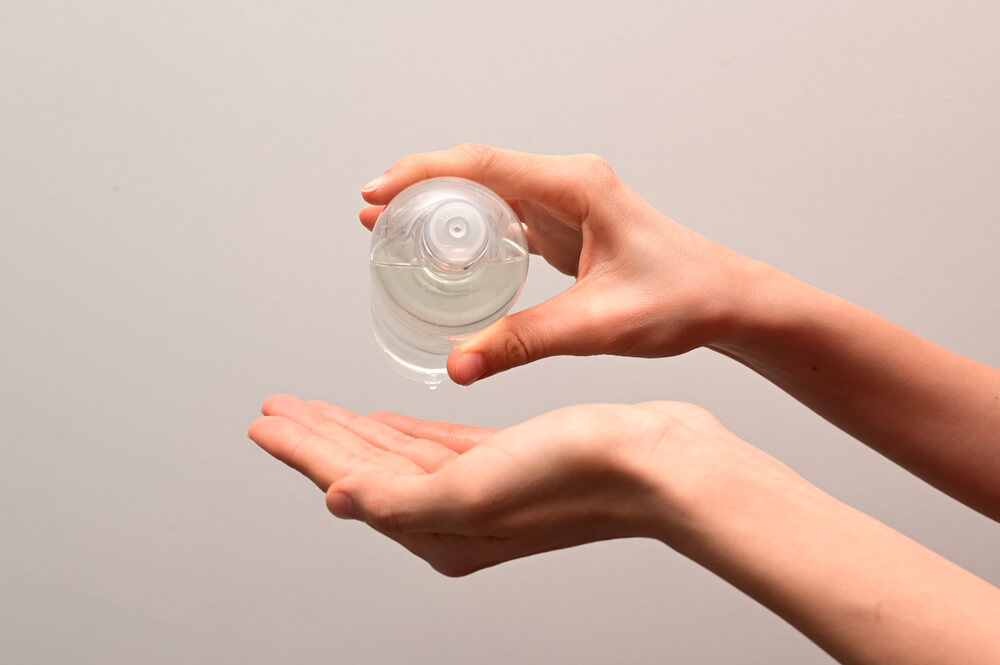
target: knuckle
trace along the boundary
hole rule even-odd
[[[450,424],[443,430],[443,441],[446,447],[453,450],[459,447],[462,442],[461,430],[458,425]]]
[[[702,406],[693,403],[685,402],[675,401],[669,403],[669,409],[672,415],[678,420],[687,422],[698,421],[703,421],[707,419],[714,419],[714,415]]]
[[[467,154],[465,155],[480,157],[488,150],[488,146],[473,142],[462,142],[454,146],[453,150],[457,152]]]
[[[418,153],[412,153],[404,156],[398,159],[387,171],[406,170],[407,167],[411,167],[420,162],[422,158],[422,154]]]
[[[617,175],[607,160],[600,156],[595,154],[583,154],[578,157],[584,169],[592,179],[602,182],[612,181],[617,179]]]
[[[395,172],[406,174],[413,174],[422,179],[426,177],[428,165],[428,161],[426,153],[418,153],[405,156],[400,159],[387,170],[386,173]]]
[[[492,147],[476,143],[468,142],[463,142],[454,147],[454,151],[471,161],[475,166],[484,171],[491,167],[497,159],[497,151]]]
[[[507,366],[514,367],[526,364],[531,360],[531,352],[525,336],[522,332],[512,328],[504,337],[502,345],[503,360]]]

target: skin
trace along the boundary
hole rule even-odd
[[[777,461],[736,437],[702,408],[673,402],[569,407],[499,431],[376,413],[364,418],[334,405],[281,395],[270,398],[248,434],[265,450],[310,477],[327,495],[327,507],[338,517],[363,520],[447,575],[459,576],[515,558],[598,540],[635,536],[655,538],[718,574],[776,612],[843,663],[1000,663],[1000,590],[823,492]],[[359,217],[369,229],[390,199],[413,182],[436,176],[461,176],[482,182],[508,200],[526,225],[531,250],[577,280],[573,286],[545,303],[501,320],[452,352],[447,370],[462,385],[546,356],[612,354],[661,358],[705,346],[747,365],[832,422],[940,488],[996,520],[1000,514],[1000,371],[951,353],[855,305],[716,244],[664,216],[618,179],[606,162],[592,155],[540,156],[465,144],[451,150],[406,157],[361,191],[368,204]]]
[[[777,613],[841,662],[875,664],[1000,663],[1000,590],[873,519],[833,499],[772,458],[733,435],[705,410],[690,404],[659,401],[636,405],[595,404],[562,408],[501,431],[426,421],[389,412],[362,417],[335,405],[277,394],[263,405],[264,416],[251,425],[249,436],[268,452],[306,475],[326,493],[328,509],[339,518],[362,520],[448,576],[461,576],[516,558],[595,541],[624,537],[653,537],[708,568]]]
[[[369,205],[360,212],[361,223],[371,229],[383,205],[408,185],[429,177],[452,175],[478,180],[512,202],[528,229],[531,246],[555,267],[578,278],[574,285],[545,303],[504,318],[451,352],[448,371],[455,382],[465,384],[546,356],[611,354],[646,357],[673,356],[698,347],[709,347],[748,366],[839,427],[931,483],[995,520],[1000,518],[1000,370],[954,354],[866,310],[708,240],[657,211],[620,180],[608,164],[595,155],[540,156],[463,143],[452,150],[407,156],[361,191]]]

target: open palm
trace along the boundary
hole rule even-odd
[[[671,453],[697,448],[695,432],[672,412],[691,412],[691,405],[587,405],[556,410],[504,430],[431,422],[391,413],[378,413],[363,417],[335,405],[280,395],[270,398],[263,407],[264,416],[251,425],[249,436],[273,455],[303,473],[327,494],[328,507],[338,517],[361,519],[449,575],[461,575],[517,557],[609,538],[653,535],[652,520],[664,513],[656,488],[645,480],[642,469],[662,467],[665,440]],[[698,469],[688,469],[687,478],[699,477]]]

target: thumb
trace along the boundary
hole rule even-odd
[[[340,518],[362,520],[383,533],[392,534],[419,532],[448,532],[456,521],[455,506],[459,504],[451,485],[442,473],[403,475],[381,472],[347,476],[332,485],[326,495],[327,506],[331,513]]]
[[[596,352],[593,340],[597,311],[577,284],[544,303],[501,319],[452,351],[448,360],[447,369],[452,380],[462,385],[469,385],[482,378],[543,358],[555,355],[585,355]]]

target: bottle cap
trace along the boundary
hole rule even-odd
[[[441,202],[430,213],[424,223],[421,235],[423,247],[433,261],[442,269],[453,271],[465,270],[479,261],[486,252],[489,239],[489,225],[483,213],[474,205],[467,200],[454,199]]]

